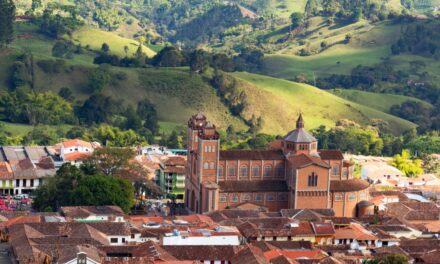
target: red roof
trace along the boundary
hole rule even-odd
[[[342,152],[339,150],[319,150],[319,154],[322,159],[325,160],[341,160],[344,158]]]
[[[66,148],[74,147],[76,146],[80,146],[85,147],[92,148],[92,144],[88,142],[84,141],[80,139],[74,139],[63,142],[62,145]]]
[[[319,250],[304,250],[292,251],[276,250],[272,250],[264,253],[265,256],[267,260],[271,260],[277,257],[282,255],[290,259],[308,258],[309,259],[321,259],[327,256],[325,254],[323,251]]]
[[[73,161],[84,160],[90,157],[90,153],[86,153],[72,152],[74,153],[69,153],[64,155],[64,160],[67,161]]]
[[[289,157],[289,160],[294,168],[302,168],[307,167],[311,165],[314,165],[326,168],[330,168],[328,164],[324,162],[321,158],[308,155],[301,153],[303,154],[296,155],[292,157]]]

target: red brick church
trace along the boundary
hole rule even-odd
[[[200,113],[191,117],[188,123],[188,151],[185,201],[188,208],[194,212],[201,213],[222,209],[250,205],[266,208],[270,211],[277,211],[281,209],[326,208],[333,208],[337,216],[355,217],[359,206],[366,205],[364,201],[368,200],[368,182],[353,178],[353,164],[345,160],[340,150],[317,150],[318,142],[311,134],[304,129],[304,121],[301,114],[296,123],[296,128],[289,133],[283,139],[272,142],[266,150],[232,150],[224,151],[220,150],[220,138],[215,126],[204,115]]]

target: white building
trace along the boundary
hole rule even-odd
[[[90,143],[79,139],[73,139],[66,141],[62,142],[60,148],[60,157],[63,162],[69,162],[73,164],[81,164],[82,160],[88,157],[93,153],[96,148],[100,147],[100,143],[94,142]]]

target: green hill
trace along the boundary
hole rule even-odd
[[[426,102],[413,97],[404,96],[400,95],[392,94],[374,93],[357,90],[341,89],[333,90],[333,94],[354,102],[379,110],[384,112],[389,113],[390,108],[394,105],[399,105],[407,101],[416,101],[428,105],[432,108],[432,105]]]
[[[432,57],[407,54],[392,55],[391,50],[391,45],[395,43],[402,35],[405,28],[405,24],[394,23],[387,21],[371,24],[364,21],[344,26],[337,26],[333,27],[325,26],[318,26],[322,23],[321,18],[313,18],[308,33],[303,36],[296,39],[296,41],[303,41],[304,45],[296,45],[295,42],[286,45],[286,47],[272,54],[266,55],[264,61],[262,69],[262,73],[275,77],[293,80],[298,74],[305,74],[310,82],[313,78],[326,77],[333,74],[350,75],[352,69],[359,65],[368,66],[378,64],[387,59],[390,64],[397,70],[401,70],[409,74],[410,78],[421,79],[422,72],[426,72],[433,78],[438,78],[440,71],[440,61]],[[424,65],[422,71],[416,72],[411,65],[415,62],[420,62]],[[308,56],[300,56],[296,53],[305,48],[313,52]],[[347,44],[342,41],[348,33],[352,36],[351,42]],[[327,46],[324,50],[320,46],[325,41]]]
[[[283,134],[287,132],[294,127],[294,123],[297,116],[300,112],[304,114],[306,121],[306,125],[309,129],[324,125],[331,127],[334,126],[336,121],[342,119],[349,119],[357,122],[361,124],[367,125],[370,119],[382,119],[388,122],[395,133],[400,133],[411,128],[415,124],[366,106],[351,102],[327,92],[309,85],[297,83],[265,76],[241,72],[231,74],[235,77],[241,80],[241,86],[247,94],[249,99],[249,105],[245,110],[244,116],[250,117],[253,114],[263,117],[264,123],[264,132],[268,133]]]
[[[85,27],[81,29],[76,31],[75,31],[72,37],[75,43],[81,44],[83,46],[88,46],[92,49],[99,50],[104,42],[110,46],[110,52],[121,57],[127,56],[124,49],[125,46],[129,48],[127,54],[130,56],[134,54],[138,48],[139,42],[135,40],[121,37],[113,33],[104,31],[97,29],[93,29]],[[142,47],[143,52],[149,57],[152,57],[157,53],[145,46]]]

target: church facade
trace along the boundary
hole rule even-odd
[[[200,113],[191,117],[188,123],[188,147],[187,172],[185,186],[185,201],[187,208],[196,213],[204,213],[210,211],[247,205],[263,207],[270,211],[278,211],[282,209],[303,209],[307,208],[318,209],[334,209],[336,216],[355,217],[360,205],[365,205],[368,198],[368,182],[353,177],[354,165],[350,162],[345,160],[340,150],[318,150],[318,142],[304,127],[304,121],[301,114],[298,118],[295,129],[282,139],[273,142],[264,150],[220,150],[220,138],[215,126],[204,115]]]

